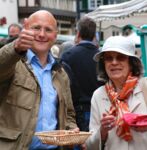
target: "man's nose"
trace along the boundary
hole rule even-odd
[[[44,36],[46,33],[45,29],[43,28],[41,28],[39,34],[40,35]]]

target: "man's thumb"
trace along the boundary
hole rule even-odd
[[[27,18],[24,19],[24,24],[23,25],[24,29],[29,29],[29,22]]]

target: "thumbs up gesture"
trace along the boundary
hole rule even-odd
[[[26,19],[25,18],[23,28],[20,34],[19,33],[19,37],[15,40],[14,46],[15,50],[17,53],[21,53],[27,51],[30,47],[31,49],[33,44],[34,38],[34,33],[31,29],[30,31],[29,22],[29,21],[30,20]]]

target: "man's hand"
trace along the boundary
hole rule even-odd
[[[73,131],[76,133],[79,133],[80,131],[80,130],[77,126],[77,128],[70,130]]]
[[[29,29],[29,23],[28,19],[25,19],[24,22],[24,27],[18,37],[15,41],[14,46],[15,50],[17,53],[21,53],[27,51],[30,47],[31,49],[33,44],[34,38],[34,32]]]

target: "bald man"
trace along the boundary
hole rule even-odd
[[[0,118],[0,148],[3,150],[57,150],[61,148],[52,145],[42,144],[40,141],[34,134],[36,132],[48,131],[62,129],[71,129],[76,132],[80,131],[77,127],[75,120],[75,114],[71,98],[71,95],[69,85],[69,80],[63,68],[56,61],[50,53],[50,49],[56,40],[58,30],[57,29],[57,24],[56,20],[52,14],[45,10],[41,10],[34,13],[28,18],[24,20],[24,26],[19,36],[16,40],[0,49]]]

